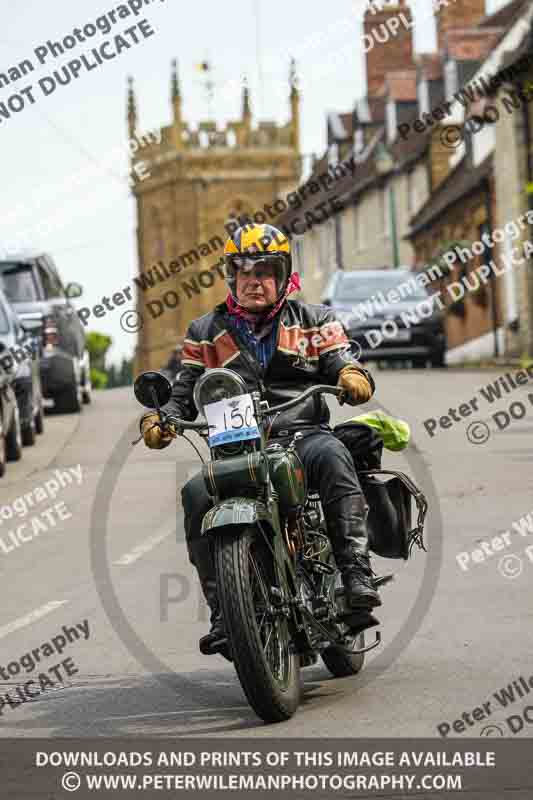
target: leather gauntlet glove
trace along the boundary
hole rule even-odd
[[[155,412],[149,412],[140,419],[140,429],[146,446],[152,449],[162,449],[168,446],[177,435],[169,431],[163,431],[159,424],[159,415]]]
[[[356,405],[367,402],[372,396],[372,388],[365,375],[361,373],[357,367],[350,365],[346,365],[339,373],[337,386],[345,391],[339,398],[339,402],[346,402],[351,405]]]

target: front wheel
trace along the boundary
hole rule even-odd
[[[280,722],[288,719],[296,712],[300,697],[299,656],[291,651],[291,636],[288,619],[273,605],[272,588],[280,588],[276,567],[271,550],[260,530],[250,527],[235,533],[228,533],[217,536],[215,540],[215,555],[217,571],[217,585],[225,626],[238,676],[249,703],[260,718],[269,723]]]

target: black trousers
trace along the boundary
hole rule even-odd
[[[306,435],[297,444],[297,450],[305,469],[309,488],[319,494],[326,517],[331,518],[334,514],[334,506],[327,508],[344,497],[363,494],[350,452],[333,434],[326,431],[318,431]],[[186,537],[190,558],[201,535],[201,526],[204,515],[213,505],[212,499],[208,493],[201,472],[185,484],[181,492]],[[192,563],[196,562],[191,558]]]

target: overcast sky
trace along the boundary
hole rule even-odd
[[[241,98],[238,83],[244,73],[248,76],[254,114],[283,123],[288,115],[288,67],[291,53],[297,58],[302,98],[302,153],[322,152],[325,144],[325,113],[330,110],[349,111],[355,98],[364,93],[364,60],[360,43],[360,22],[363,0],[336,0],[328,5],[316,0],[232,0],[229,4],[206,0],[201,3],[154,0],[135,18],[122,19],[107,35],[100,34],[58,59],[51,59],[17,83],[0,89],[0,103],[30,84],[36,87],[37,80],[145,17],[156,34],[138,44],[90,72],[82,71],[78,79],[45,98],[40,90],[34,90],[35,103],[0,123],[0,165],[3,190],[0,197],[0,246],[15,239],[53,254],[65,281],[76,280],[84,286],[83,305],[92,305],[130,283],[137,270],[135,242],[135,211],[127,182],[126,76],[134,75],[141,131],[169,124],[171,115],[169,95],[171,59],[178,57],[185,118],[193,124],[207,117],[207,99],[201,76],[194,66],[205,59],[213,63],[215,87],[213,107],[218,122],[239,117]],[[38,66],[33,50],[51,40],[58,40],[120,5],[117,1],[86,0],[83,4],[52,0],[20,0],[5,14],[0,37],[0,74],[28,57]],[[92,327],[113,336],[112,360],[133,353],[134,337],[120,329],[118,312],[111,312]],[[416,0],[417,50],[434,48],[434,27],[428,12],[431,0]],[[68,180],[85,170],[85,180],[76,188],[68,187]],[[488,13],[505,4],[505,0],[487,0]],[[49,230],[35,229],[43,221]]]

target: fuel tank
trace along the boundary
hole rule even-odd
[[[304,467],[299,457],[295,451],[285,448],[278,444],[270,444],[266,450],[270,477],[275,490],[278,494],[281,506],[286,509],[305,504],[307,489]]]

